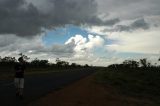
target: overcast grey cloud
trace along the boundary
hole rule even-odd
[[[131,25],[126,26],[128,25],[117,25],[115,29],[117,31],[133,31],[138,29],[142,29],[145,30],[149,29],[150,25],[143,19],[137,19],[139,20],[135,20],[132,24],[131,22]]]
[[[61,27],[67,25],[65,24],[83,25],[83,24],[87,25],[108,26],[112,26],[116,24],[122,20],[140,18],[155,15],[160,15],[160,5],[159,7],[160,1],[158,0],[105,0],[1,0],[0,3],[0,34],[15,34],[19,36],[30,36],[37,35],[41,33],[46,29],[53,29],[56,27]],[[140,22],[138,22],[134,24],[133,23],[132,28],[137,27],[141,27]],[[120,29],[124,29],[129,30],[128,26],[119,25]],[[141,24],[146,24],[145,21],[141,20]],[[102,14],[105,14],[104,17],[98,17]],[[149,27],[145,26],[147,27],[143,27],[143,29],[147,29]]]
[[[35,49],[32,50],[36,50],[34,52],[35,54],[40,53],[47,53],[51,55],[57,55],[55,56],[65,57],[72,56],[74,53],[75,52],[74,49],[76,45],[75,46],[75,42],[73,39],[73,41],[67,44],[54,44],[48,47],[43,46],[43,47]]]
[[[132,19],[143,17],[155,15],[160,15],[160,0],[96,0],[98,4],[98,10],[99,12],[109,14],[110,17],[119,17],[121,20]]]
[[[0,5],[0,33],[3,34],[9,34],[24,35],[29,35],[38,34],[36,33],[40,32],[40,27],[36,27],[38,26],[41,26],[41,22],[42,23],[38,16],[39,16],[39,14],[35,7],[31,4],[29,4],[26,8],[22,8],[25,3],[25,1],[23,0],[1,0]]]
[[[143,19],[139,19],[135,21],[131,24],[131,29],[135,29],[140,28],[145,29],[149,29],[149,24]]]
[[[36,35],[44,31],[44,29],[53,29],[56,27],[64,26],[64,25],[68,24],[83,25],[81,24],[90,25],[113,25],[118,22],[120,22],[118,18],[109,19],[104,21],[99,18],[97,12],[97,3],[93,0],[1,0],[0,3],[0,34],[15,34],[19,36],[29,36]]]
[[[32,39],[27,39],[13,35],[7,35],[3,36],[0,36],[0,56],[7,56],[9,55],[13,56],[13,54],[17,55],[22,52],[22,53],[30,55],[37,55],[37,57],[42,57],[38,55],[45,54],[49,55],[48,57],[52,56],[61,57],[65,57],[72,56],[74,53],[75,44],[74,40],[71,42],[67,44],[54,44],[50,46],[45,46],[42,41],[41,37],[39,36],[32,37]]]
[[[131,25],[115,25],[113,28],[109,29],[107,28],[101,31],[106,32],[110,31],[113,32],[118,32],[125,31],[130,32],[140,29],[146,30],[150,28],[150,24],[145,21],[144,18],[140,18],[142,19],[138,19],[134,21],[131,23],[129,24]]]

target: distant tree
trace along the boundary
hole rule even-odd
[[[29,63],[33,64],[31,65],[38,66],[39,60],[40,59],[36,58]]]
[[[58,67],[63,66],[69,66],[69,62],[63,61],[58,58],[56,60],[56,64]]]
[[[151,63],[149,61],[147,64],[147,67],[152,67]]]
[[[40,66],[38,67],[42,66],[46,66],[49,65],[49,61],[47,60],[40,60],[37,58],[35,58],[35,59],[31,61],[31,64],[35,66]]]
[[[132,68],[136,68],[139,67],[139,62],[133,60],[131,61],[132,65]]]
[[[132,68],[137,68],[139,66],[139,62],[132,60],[125,60],[123,63],[124,68],[125,67]]]
[[[144,59],[140,59],[140,62],[143,68],[144,66],[146,68],[148,64],[147,61],[147,59],[145,57]]]
[[[78,65],[76,63],[72,63],[71,66],[72,67],[76,67]]]
[[[85,64],[85,67],[89,67],[89,65],[87,64]]]
[[[1,59],[1,62],[12,62],[12,63],[16,62],[16,61],[15,57],[5,57]]]
[[[22,57],[24,57],[22,58],[26,61],[30,59],[30,58],[22,53],[17,54],[20,55]]]
[[[160,58],[159,57],[158,62],[160,62]],[[160,67],[160,66],[159,65],[159,67]]]
[[[107,67],[110,68],[111,68],[115,70],[115,71],[119,71],[117,70],[124,67],[123,64],[112,64]]]
[[[49,64],[49,61],[47,60],[41,60],[40,59],[39,64],[45,66]]]
[[[63,66],[69,66],[69,62],[65,61],[63,61]]]

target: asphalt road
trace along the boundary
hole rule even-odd
[[[25,82],[24,95],[24,99],[22,100],[16,97],[15,93],[15,89],[13,81],[13,79],[11,80],[0,80],[0,106],[24,106],[33,101],[47,94],[52,91],[60,89],[67,85],[68,85],[82,78],[91,74],[96,71],[89,69],[85,70],[79,70],[64,72],[58,72],[43,74],[35,75],[25,76]]]

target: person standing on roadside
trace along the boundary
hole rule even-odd
[[[16,96],[19,96],[22,100],[23,98],[24,94],[23,96],[24,82],[24,76],[25,66],[24,62],[25,64],[23,57],[22,57],[18,58],[18,60],[19,61],[15,66],[15,79],[14,79],[16,90]]]

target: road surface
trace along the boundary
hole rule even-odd
[[[80,70],[64,72],[56,72],[44,74],[34,75],[25,76],[25,84],[24,95],[25,95],[23,100],[20,100],[20,99],[16,97],[15,93],[14,82],[13,84],[13,79],[11,80],[0,80],[0,106],[24,106],[33,101],[45,95],[54,90],[56,90],[62,88],[67,85],[72,83],[80,79],[93,73],[94,71],[90,69],[91,70],[87,69],[89,70]]]

